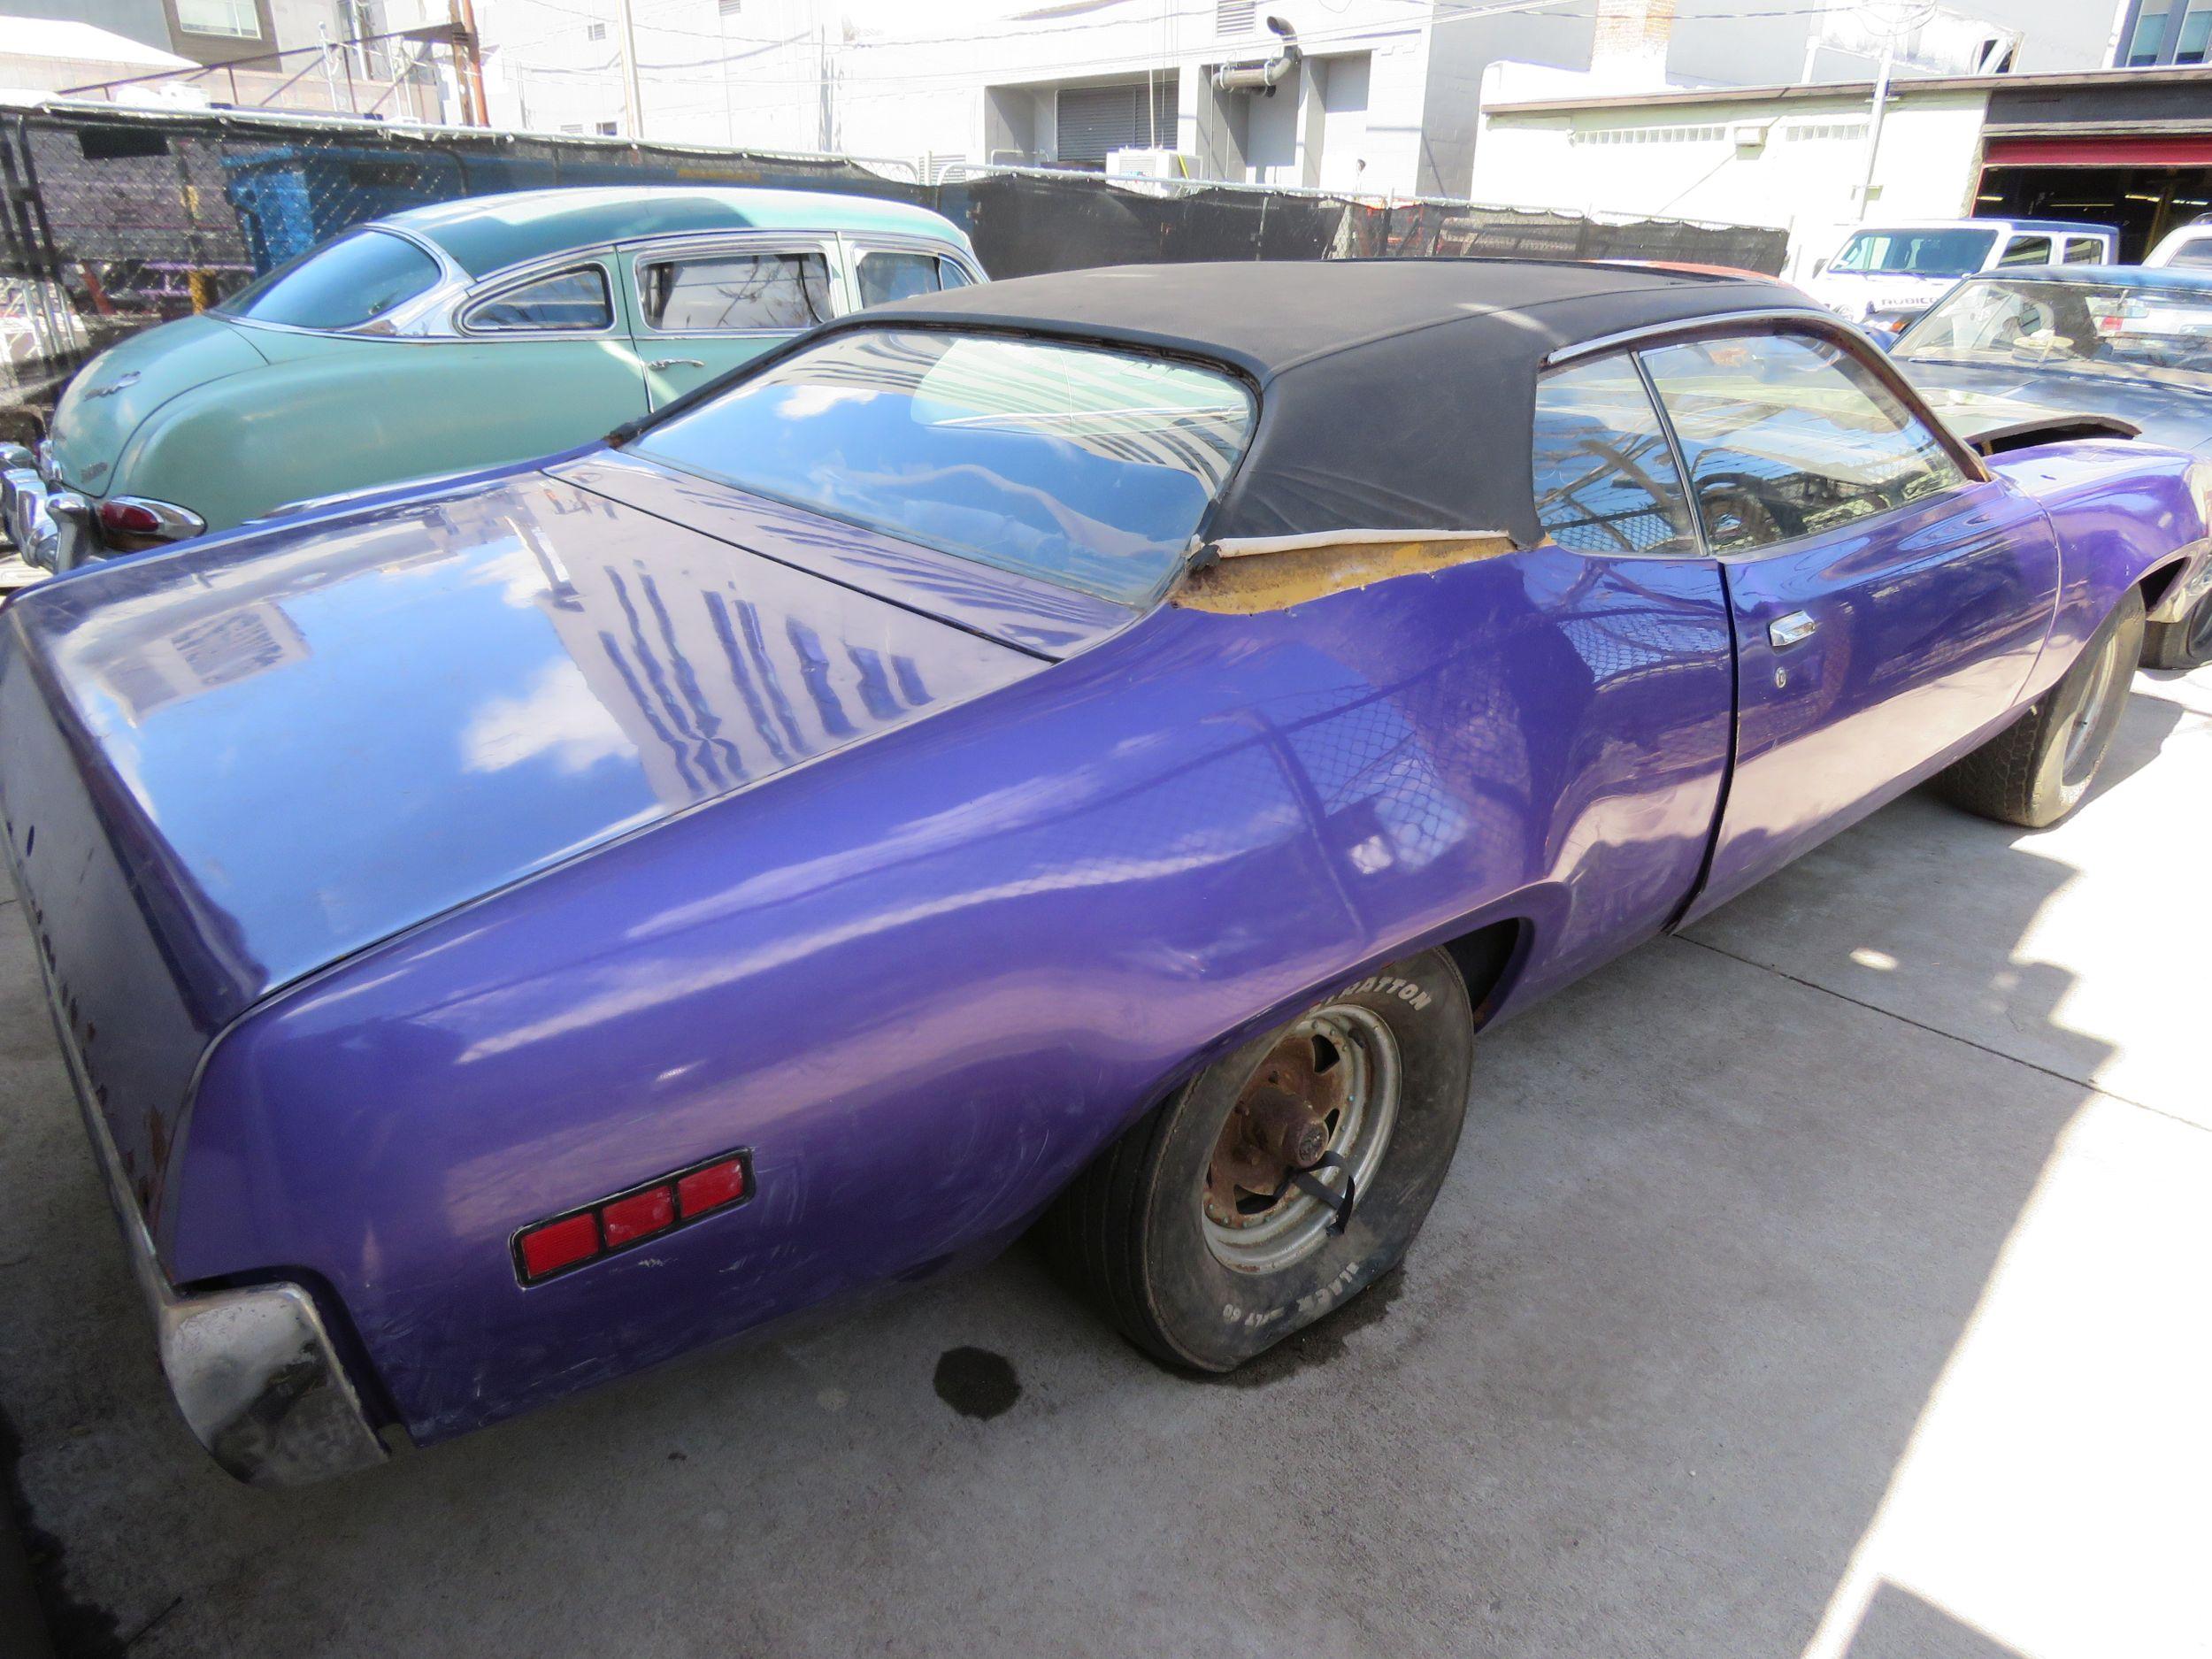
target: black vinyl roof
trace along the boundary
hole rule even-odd
[[[1641,327],[1733,312],[1784,311],[1828,316],[1797,288],[1770,280],[1621,264],[1414,258],[1118,265],[991,282],[881,305],[821,326],[608,434],[619,444],[838,334],[912,325],[1009,330],[1165,351],[1214,361],[1243,373],[1262,392],[1259,421],[1242,463],[1203,529],[1215,541],[1384,530],[1504,534],[1524,548],[1542,541],[1530,469],[1536,379],[1554,350]]]
[[[1619,265],[1463,259],[1389,259],[1368,261],[1238,262],[1115,266],[1011,280],[907,300],[843,319],[820,333],[918,323],[1006,328],[1148,347],[1214,360],[1240,369],[1262,388],[1262,417],[1246,458],[1207,528],[1215,539],[1314,534],[1361,528],[1504,533],[1523,547],[1542,540],[1529,475],[1535,380],[1546,357],[1557,349],[1644,326],[1728,311],[1815,309],[1800,291],[1780,283]]]

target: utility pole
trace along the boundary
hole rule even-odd
[[[1863,223],[1868,216],[1894,59],[1894,35],[1886,34],[1872,97],[1864,171],[1858,198],[1858,219]]]
[[[623,74],[626,126],[628,136],[634,142],[643,139],[644,114],[638,70],[632,0],[618,0],[621,60]]]
[[[1905,31],[1926,22],[1937,9],[1932,0],[1904,0],[1904,4],[1886,17],[1877,0],[1863,0],[1860,11],[1871,26],[1881,28],[1882,48],[1871,102],[1864,172],[1858,195],[1858,219],[1862,223],[1868,216],[1880,142],[1893,73],[1897,40]],[[1894,9],[1898,0],[1889,0]]]
[[[483,83],[480,42],[472,0],[451,0],[455,49],[465,123],[488,128],[490,125]]]

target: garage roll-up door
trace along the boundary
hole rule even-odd
[[[1061,89],[1057,95],[1057,157],[1060,161],[1102,164],[1111,150],[1150,147],[1153,142],[1150,117],[1152,100],[1163,95],[1141,81],[1117,86]],[[1164,115],[1171,119],[1174,95],[1171,86],[1165,89]]]
[[[2212,165],[2212,133],[2093,136],[2053,136],[1991,137],[1985,146],[1985,166],[2167,167]]]

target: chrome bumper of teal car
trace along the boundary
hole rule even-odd
[[[60,571],[96,554],[89,523],[89,510],[82,497],[51,486],[27,449],[11,444],[0,458],[0,525],[25,563],[52,572]]]
[[[96,1107],[80,1054],[58,1010],[53,1021],[81,1112],[103,1171],[134,1276],[153,1317],[161,1365],[177,1408],[201,1444],[228,1473],[250,1486],[270,1487],[301,1485],[371,1467],[388,1458],[309,1292],[300,1285],[281,1282],[196,1293],[180,1293],[167,1282],[106,1124]],[[54,1010],[52,980],[41,961],[50,1011]]]

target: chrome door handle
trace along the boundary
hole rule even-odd
[[[1786,649],[1801,642],[1815,632],[1817,625],[1809,612],[1800,610],[1776,618],[1770,623],[1768,632],[1770,643],[1776,649]]]
[[[646,365],[649,370],[657,372],[678,366],[704,367],[703,360],[680,357],[655,359]]]

